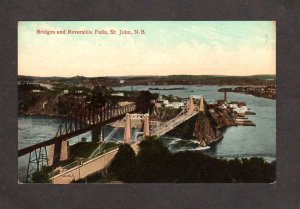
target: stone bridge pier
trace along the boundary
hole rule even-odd
[[[55,144],[50,145],[49,149],[48,160],[48,166],[51,166],[56,164],[60,161],[63,161],[68,159],[69,155],[69,141],[65,140],[61,140],[63,141],[56,142]]]

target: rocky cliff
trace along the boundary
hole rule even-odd
[[[54,94],[42,92],[37,93],[27,92],[26,93],[20,92],[18,96],[18,110],[20,114],[27,114],[50,115],[59,116],[60,114],[58,106],[59,102],[59,96]]]
[[[216,123],[217,127],[220,128],[232,126],[234,126],[236,125],[235,116],[236,118],[235,113],[228,109],[223,109],[221,110],[216,108],[214,113],[211,113],[211,117],[213,117],[213,119]]]
[[[187,121],[181,124],[174,129],[169,132],[168,131],[168,135],[184,139],[192,139],[196,140],[200,142],[201,146],[206,146],[211,143],[219,140],[223,137],[221,129],[226,127],[233,126],[237,125],[235,118],[236,118],[236,113],[229,109],[221,109],[215,108],[212,112],[207,110],[207,105],[205,105],[205,111],[198,114],[193,117]],[[158,112],[163,112],[162,109]],[[174,118],[174,113],[172,115]]]
[[[211,143],[219,140],[223,137],[222,134],[215,125],[215,121],[211,120],[211,118],[207,116],[207,115],[203,113],[199,113],[197,116],[197,118],[194,126],[193,137],[196,140],[200,142],[201,146],[205,146]]]
[[[178,138],[187,139],[192,139],[196,140],[200,142],[201,146],[205,146],[213,142],[220,140],[223,136],[222,137],[222,132],[218,129],[219,125],[210,112],[206,112],[204,113],[200,113],[196,115],[189,120],[181,124],[174,129],[169,132],[168,133],[169,136],[180,137]]]

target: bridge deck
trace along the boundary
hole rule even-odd
[[[151,135],[154,136],[154,135],[158,137],[163,135],[176,127],[189,119],[194,116],[198,113],[198,111],[194,111],[190,113],[185,113],[165,123],[161,124],[158,128],[151,131]]]

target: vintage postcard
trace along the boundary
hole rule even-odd
[[[272,21],[18,21],[18,183],[47,183],[51,184],[94,183],[228,183],[272,183],[276,181],[276,22]]]

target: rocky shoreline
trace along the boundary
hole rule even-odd
[[[170,136],[176,137],[184,139],[191,139],[196,140],[200,142],[200,146],[204,147],[211,144],[219,141],[223,138],[223,134],[227,127],[236,126],[255,126],[255,124],[247,118],[246,119],[245,115],[252,115],[256,113],[247,111],[243,114],[239,114],[235,112],[232,108],[219,108],[219,106],[212,108],[207,104],[203,113],[200,112],[192,118],[167,133]]]

